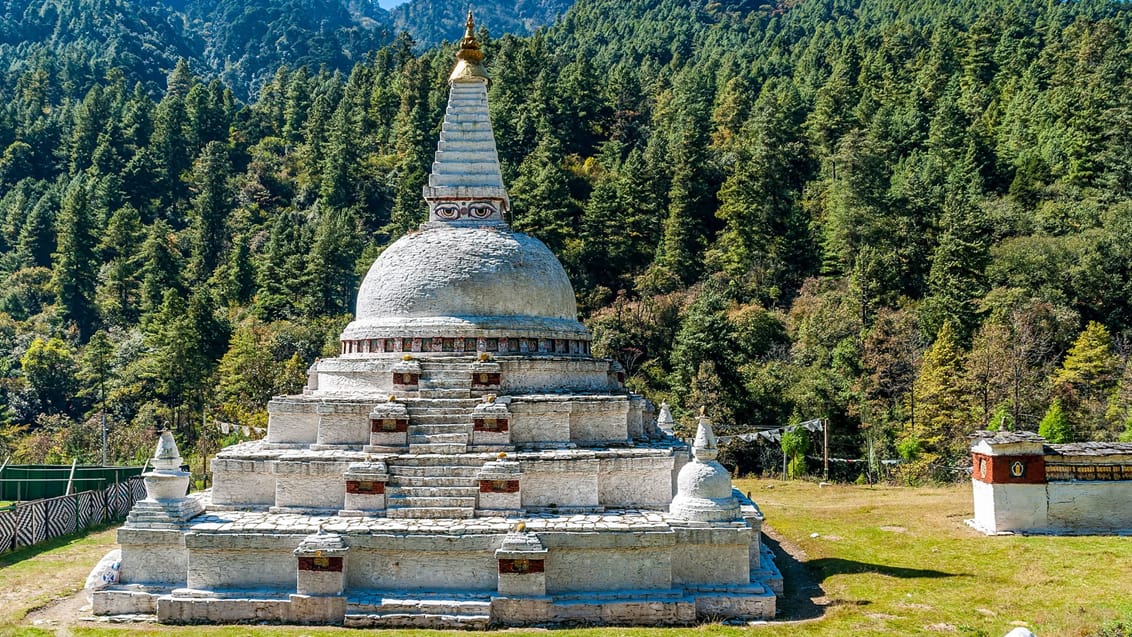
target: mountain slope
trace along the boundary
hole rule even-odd
[[[396,30],[408,31],[418,42],[428,46],[445,40],[454,41],[463,35],[468,4],[459,0],[412,0],[390,11]],[[477,24],[486,26],[492,35],[499,36],[508,33],[523,35],[532,33],[540,27],[552,23],[570,7],[574,0],[517,0],[510,2],[503,0],[482,0],[472,5]]]

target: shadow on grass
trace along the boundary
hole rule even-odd
[[[876,564],[838,558],[807,559],[805,552],[780,536],[772,529],[765,527],[763,541],[775,554],[775,562],[783,576],[784,591],[778,602],[777,621],[803,621],[821,618],[829,607],[846,605],[865,606],[872,602],[865,600],[830,599],[820,584],[833,575],[873,573],[904,579],[932,579],[958,577],[971,577],[966,573],[950,573],[938,570]]]
[[[868,563],[838,558],[821,558],[805,562],[807,569],[814,575],[824,579],[834,575],[872,573],[903,579],[928,579],[958,577],[971,577],[966,573],[951,573],[930,569],[924,569]]]
[[[0,553],[0,568],[12,565],[27,559],[35,557],[43,553],[69,545],[90,535],[106,530],[118,527],[122,524],[121,520],[88,527],[80,531],[41,542],[32,546],[22,547],[10,552]]]
[[[783,575],[783,594],[777,602],[777,610],[776,619],[782,621],[800,621],[817,619],[823,616],[829,603],[825,596],[825,592],[808,571],[803,555],[795,555],[797,547],[784,548],[781,538],[771,529],[764,527],[763,543],[775,554],[775,563]]]

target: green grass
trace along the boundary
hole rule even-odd
[[[814,483],[742,480],[736,486],[751,493],[780,537],[808,561],[800,568],[809,580],[787,579],[788,597],[783,609],[794,618],[825,612],[815,619],[746,627],[712,625],[673,629],[627,628],[592,628],[548,631],[553,637],[740,636],[943,634],[1000,637],[1017,625],[1027,625],[1041,637],[1097,635],[1107,625],[1110,637],[1129,634],[1115,631],[1115,622],[1132,620],[1132,537],[986,537],[965,527],[964,519],[972,516],[970,485],[939,488],[866,487],[837,485],[823,488]],[[26,625],[25,612],[53,597],[77,590],[90,567],[113,543],[113,532],[104,531],[30,554],[0,557],[0,626],[0,634],[97,636],[204,635],[211,637],[329,635],[360,635],[360,631],[328,628],[259,626],[191,627],[82,625],[48,630]],[[463,632],[407,631],[366,631],[382,635],[459,635]],[[547,635],[546,629],[523,629],[492,632],[497,635]],[[30,587],[26,596],[9,592]]]

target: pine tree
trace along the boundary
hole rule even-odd
[[[77,327],[82,338],[89,338],[97,321],[94,299],[97,276],[94,227],[92,223],[88,189],[84,178],[78,177],[72,181],[64,196],[57,224],[58,228],[57,253],[53,255],[54,263],[52,284],[64,319]]]
[[[190,415],[203,396],[204,383],[208,372],[208,363],[202,338],[184,300],[175,290],[166,289],[160,305],[149,325],[146,342],[150,350],[143,362],[145,370],[143,375],[152,381],[157,394],[173,411],[175,427],[184,434],[189,434],[193,420]]]
[[[914,385],[915,407],[911,422],[904,434],[904,445],[917,448],[919,452],[907,469],[909,478],[947,477],[947,470],[966,452],[966,436],[970,433],[967,420],[969,396],[963,384],[962,352],[953,325],[946,321],[940,329],[932,346],[925,352],[919,374]]]
[[[700,70],[689,69],[678,94],[681,105],[678,112],[671,160],[673,168],[668,210],[663,226],[663,232],[654,263],[658,271],[672,276],[674,281],[687,284],[695,280],[701,273],[700,255],[706,244],[708,232],[706,216],[715,208],[715,177],[711,170],[708,152],[711,91],[707,74]]]
[[[141,278],[140,274],[141,262],[140,254],[145,234],[138,211],[130,205],[117,209],[109,220],[99,248],[104,265],[100,274],[101,281],[96,292],[96,300],[103,320],[108,323],[124,327],[136,323],[139,314]]]
[[[790,294],[790,289],[799,286],[812,262],[807,264],[808,228],[800,203],[803,188],[813,168],[803,141],[801,127],[802,103],[792,86],[778,86],[767,83],[753,109],[754,115],[732,144],[738,150],[735,168],[720,190],[720,205],[716,215],[726,224],[718,240],[719,261],[723,271],[735,281],[743,282],[750,292],[763,298],[776,300]]]
[[[192,189],[195,193],[190,211],[191,229],[190,267],[196,281],[203,281],[209,278],[227,250],[227,220],[231,197],[228,184],[231,168],[226,147],[221,142],[213,141],[208,143],[192,170]]]
[[[1072,442],[1074,438],[1073,430],[1063,409],[1060,399],[1055,398],[1040,423],[1038,433],[1048,441],[1055,444]]]
[[[142,247],[140,273],[142,278],[141,307],[144,314],[149,314],[157,310],[163,302],[167,292],[172,292],[176,295],[182,288],[180,274],[182,270],[182,258],[176,244],[176,239],[171,228],[164,220],[158,219],[151,225],[146,239]]]
[[[54,188],[51,188],[38,199],[31,209],[21,229],[16,247],[16,255],[19,262],[27,267],[52,267],[52,255],[56,250],[57,237],[54,211],[58,206],[58,197]]]
[[[300,309],[306,317],[342,315],[350,310],[356,280],[355,263],[359,247],[356,230],[345,211],[324,210],[319,221],[303,275],[302,282],[303,295],[300,301]]]
[[[1113,351],[1111,336],[1104,326],[1094,321],[1090,321],[1069,350],[1061,366],[1054,374],[1050,380],[1056,394],[1073,425],[1075,436],[1085,440],[1099,440],[1112,439],[1119,434],[1119,423],[1114,423],[1111,428],[1105,417],[1109,400],[1120,379],[1120,360]]]

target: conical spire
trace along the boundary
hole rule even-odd
[[[697,430],[692,449],[694,458],[702,462],[714,460],[718,454],[718,449],[716,439],[713,432],[711,423],[701,409],[701,413],[699,417]]]
[[[472,11],[469,9],[466,22],[466,31],[456,55],[458,61],[450,77],[450,82],[462,81],[475,78],[490,79],[482,64],[484,55],[474,34],[475,24]]]
[[[487,95],[488,76],[482,64],[484,57],[474,33],[475,23],[469,10],[465,36],[456,55],[457,63],[450,77],[450,93],[437,151],[424,195],[430,210],[429,222],[444,222],[456,225],[504,225],[504,214],[509,208],[509,200],[502,179],[494,137],[489,117]]]

